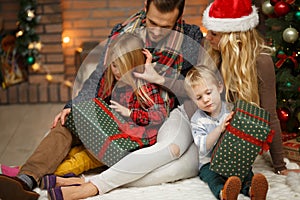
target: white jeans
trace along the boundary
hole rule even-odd
[[[125,185],[138,186],[160,184],[158,183],[173,181],[197,175],[198,169],[198,156],[197,150],[194,144],[191,132],[190,123],[181,110],[177,108],[171,112],[169,117],[160,129],[158,133],[157,142],[152,146],[135,151],[126,156],[114,165],[105,171],[97,175],[91,177],[87,177],[85,181],[91,181],[98,189],[100,194],[105,193],[115,188]]]

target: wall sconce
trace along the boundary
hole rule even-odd
[[[70,37],[66,36],[64,37],[63,38],[63,43],[67,44],[68,43],[70,42]]]

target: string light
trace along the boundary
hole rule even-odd
[[[50,82],[54,81],[53,80],[53,76],[51,74],[47,74],[46,76],[46,80]]]
[[[23,35],[23,31],[21,30],[16,33],[16,37],[19,37]]]
[[[64,81],[64,85],[66,85],[68,87],[72,87],[73,85],[71,81],[67,80]]]
[[[32,66],[32,70],[36,72],[37,71],[40,69],[40,65],[38,63],[34,63]]]
[[[27,10],[27,20],[31,21],[35,16],[34,11],[32,10]]]
[[[40,51],[42,47],[42,43],[40,42],[33,42],[29,44],[28,47],[30,49],[36,49]]]

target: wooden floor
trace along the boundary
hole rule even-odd
[[[31,154],[35,148],[39,143],[45,134],[49,131],[51,123],[58,112],[63,108],[63,104],[25,104],[21,105],[0,105],[0,164],[15,166],[21,165]]]

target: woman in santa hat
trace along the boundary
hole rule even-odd
[[[226,100],[230,102],[234,102],[240,99],[256,104],[268,111],[270,115],[271,128],[276,132],[270,147],[270,151],[274,168],[276,173],[285,175],[291,170],[287,170],[286,165],[283,159],[283,151],[281,135],[281,129],[276,110],[276,84],[274,66],[271,56],[272,49],[264,44],[264,40],[255,28],[259,22],[259,18],[256,7],[252,5],[251,0],[216,0],[207,7],[203,14],[203,24],[208,31],[206,37],[206,46],[209,54],[221,71],[226,89]],[[219,198],[219,194],[222,187],[223,199],[226,195],[226,200],[231,199],[237,199],[239,191],[240,183],[234,179],[228,179],[226,183],[222,180],[211,187],[214,194]],[[267,180],[264,180],[264,177],[260,177],[261,186],[257,188],[253,186],[253,178],[252,181],[252,187],[246,181],[242,182],[242,192],[246,195],[250,195],[252,199],[266,199],[266,195],[268,188]],[[199,176],[208,181],[214,178],[205,173]],[[300,170],[292,170],[298,172]],[[248,192],[250,186],[250,193]],[[226,187],[223,187],[224,183]]]

